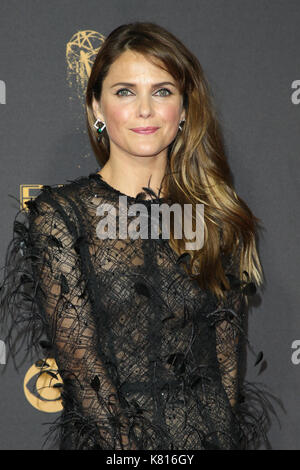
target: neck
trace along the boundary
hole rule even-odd
[[[121,192],[135,198],[138,193],[143,191],[142,187],[150,187],[157,195],[165,173],[167,160],[161,158],[153,157],[144,157],[141,161],[137,162],[131,160],[129,165],[124,160],[115,161],[110,158],[98,173],[100,174],[107,183]],[[166,197],[164,185],[161,190],[160,197]],[[143,159],[145,160],[152,158],[152,162],[147,162],[146,166],[144,161],[140,164]],[[148,195],[147,199],[151,197]]]

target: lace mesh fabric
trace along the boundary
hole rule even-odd
[[[116,210],[118,231],[120,192],[110,186],[96,172],[59,187],[44,186],[40,194],[18,213],[14,225],[14,237],[7,250],[4,278],[0,290],[2,328],[10,322],[6,340],[14,360],[16,356],[14,337],[27,338],[27,351],[40,359],[54,358],[63,382],[61,394],[63,411],[48,431],[45,443],[51,436],[58,439],[60,449],[154,449],[177,450],[200,449],[257,449],[262,441],[270,448],[267,433],[274,412],[269,393],[259,386],[241,379],[239,361],[243,340],[249,344],[244,327],[244,299],[247,283],[237,281],[237,265],[230,257],[224,265],[232,286],[222,303],[209,292],[201,290],[195,280],[191,280],[184,269],[185,256],[178,257],[166,239],[118,237],[103,240],[98,235],[104,231],[99,224],[102,218],[97,211],[99,204],[110,204]],[[138,202],[150,211],[152,204],[167,201],[156,196],[153,200],[127,197],[127,208]]]

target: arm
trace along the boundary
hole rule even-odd
[[[128,441],[129,431],[129,423],[120,406],[116,389],[110,380],[99,354],[96,323],[93,316],[85,280],[82,275],[79,256],[74,247],[74,237],[67,228],[63,216],[50,204],[41,201],[38,205],[39,214],[31,218],[30,235],[34,252],[33,273],[38,286],[37,298],[40,311],[45,315],[59,373],[63,380],[63,403],[65,415],[58,427],[68,427],[67,423],[71,424],[75,448],[122,449],[136,449],[134,443]]]
[[[229,291],[225,291],[225,299],[218,302],[218,309],[220,309],[219,318],[215,325],[216,337],[216,352],[223,385],[231,405],[234,409],[237,403],[238,393],[238,373],[239,351],[239,343],[241,335],[244,303],[244,295],[238,282],[233,282],[233,287]],[[235,260],[230,260],[225,269],[225,274],[230,274],[235,277],[235,279],[239,279],[238,255]],[[232,282],[234,278],[231,277]]]
[[[216,323],[216,349],[223,385],[232,406],[234,408],[237,402],[238,390],[238,379],[239,339],[240,337],[238,327],[231,321],[224,319]],[[238,293],[230,294],[223,305],[219,305],[219,308],[230,309],[237,313],[237,314],[240,319],[242,302],[242,294]],[[235,317],[235,323],[239,321]]]

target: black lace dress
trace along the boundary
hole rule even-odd
[[[118,223],[116,227],[117,235],[104,240],[101,221],[106,214],[122,219],[119,210],[119,191],[112,187],[96,172],[63,185],[44,186],[38,196],[27,203],[27,208],[19,211],[14,222],[14,237],[8,248],[1,290],[1,324],[6,326],[7,340],[16,368],[14,338],[21,335],[27,339],[27,351],[34,354],[41,371],[48,358],[55,358],[57,371],[62,379],[61,396],[63,410],[48,432],[47,439],[51,436],[58,438],[60,449],[155,449],[175,450],[202,449],[254,449],[264,441],[269,446],[267,431],[273,407],[265,390],[241,378],[239,363],[242,340],[249,345],[243,325],[244,315],[244,296],[251,290],[245,282],[236,282],[236,266],[233,259],[224,259],[224,266],[233,286],[222,303],[209,292],[201,290],[195,280],[190,279],[183,266],[189,257],[176,255],[166,239],[137,238],[118,236]],[[167,201],[146,191],[135,198],[127,197],[126,208],[138,202],[150,210],[152,204]],[[100,202],[111,205],[107,213],[96,212]]]

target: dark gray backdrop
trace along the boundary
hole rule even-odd
[[[210,84],[223,128],[228,156],[238,193],[263,222],[265,230],[258,246],[266,280],[266,286],[260,303],[249,312],[249,337],[255,349],[264,351],[266,366],[259,376],[253,365],[254,357],[250,355],[247,378],[267,384],[282,399],[286,412],[280,412],[281,429],[275,420],[269,436],[273,449],[299,449],[300,413],[299,401],[300,383],[298,356],[293,347],[300,338],[299,297],[299,217],[300,77],[299,45],[300,41],[300,4],[298,0],[164,0],[84,0],[2,0],[0,7],[0,79],[6,84],[6,99],[0,104],[1,206],[1,235],[0,258],[2,267],[6,246],[12,235],[12,225],[17,206],[7,194],[19,196],[20,184],[62,184],[81,175],[87,175],[99,167],[89,145],[80,95],[80,83],[76,85],[74,76],[67,78],[66,46],[73,35],[80,31],[93,30],[105,36],[121,24],[137,20],[157,22],[178,36],[200,60]],[[33,408],[25,398],[23,390],[24,376],[31,364],[26,362],[18,375],[11,366],[0,380],[0,449],[39,449],[49,425],[41,423],[54,421],[58,414],[44,413]]]

